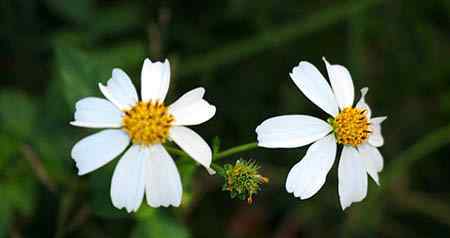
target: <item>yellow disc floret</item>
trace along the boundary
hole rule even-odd
[[[366,114],[366,110],[348,107],[343,110],[333,119],[330,122],[334,129],[334,132],[338,143],[348,145],[356,146],[362,144],[368,137],[370,132],[369,129],[369,123],[368,118]]]
[[[166,106],[161,102],[157,101],[143,102],[141,101],[129,110],[125,111],[125,115],[122,120],[123,128],[128,134],[132,140],[134,144],[148,145],[164,143],[168,136],[170,128],[174,120],[174,118],[168,111]]]

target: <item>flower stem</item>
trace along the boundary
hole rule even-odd
[[[183,151],[172,147],[167,145],[165,145],[164,148],[171,154],[172,154],[185,157],[191,157],[188,154]]]
[[[230,156],[234,154],[250,150],[257,148],[257,144],[256,142],[252,142],[252,143],[243,144],[243,145],[236,146],[213,155],[213,160],[217,160],[225,157]]]
[[[244,144],[233,147],[213,155],[213,161],[242,152],[250,150],[257,148],[257,144],[256,142],[252,142],[250,143]],[[166,145],[165,147],[168,152],[179,156],[185,156],[190,157],[188,154],[181,150],[174,148],[170,146]]]

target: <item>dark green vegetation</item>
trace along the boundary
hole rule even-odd
[[[114,0],[2,0],[0,16],[0,59],[1,77],[0,100],[0,237],[259,237],[450,237],[450,232],[450,40],[450,1],[440,0],[270,1],[174,1]],[[222,191],[223,179],[217,176],[212,177],[184,157],[176,162],[182,174],[184,193],[182,207],[175,209],[152,209],[145,205],[134,215],[113,208],[109,195],[110,178],[116,161],[86,176],[78,177],[74,163],[70,158],[70,149],[76,141],[94,131],[70,127],[76,100],[89,95],[101,96],[96,83],[108,81],[113,67],[124,68],[138,86],[141,66],[144,58],[158,59],[169,58],[172,65],[172,83],[167,102],[171,102],[186,91],[198,86],[206,87],[206,99],[217,106],[216,116],[208,122],[194,128],[210,142],[219,135],[223,149],[257,140],[254,128],[266,118],[279,114],[302,113],[326,116],[304,97],[290,80],[287,73],[301,60],[309,60],[325,72],[321,56],[326,56],[329,61],[347,66],[352,74],[356,88],[370,87],[367,100],[376,116],[388,115],[383,128],[386,144],[381,150],[385,159],[385,168],[380,176],[381,188],[370,181],[368,198],[342,212],[337,193],[336,163],[321,191],[311,199],[302,202],[285,192],[284,184],[288,171],[305,154],[305,149],[281,150],[260,149],[221,159],[232,164],[241,157],[250,158],[257,162],[263,175],[270,178],[249,206],[246,201],[230,200],[230,194]]]

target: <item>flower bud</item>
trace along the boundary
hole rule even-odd
[[[254,161],[239,160],[238,159],[234,165],[230,164],[226,164],[224,167],[224,172],[225,182],[222,188],[225,191],[229,191],[231,198],[237,198],[242,200],[246,199],[249,204],[253,204],[253,197],[261,190],[260,186],[264,183],[268,183],[269,179],[259,174],[259,167]]]

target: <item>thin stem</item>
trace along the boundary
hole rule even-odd
[[[216,154],[213,156],[213,160],[217,160],[225,157],[230,156],[234,154],[250,150],[257,148],[257,143],[255,142],[251,142],[253,143],[249,143],[237,146],[231,148]]]
[[[171,147],[171,146],[166,145],[164,146],[167,151],[171,154],[172,154],[184,157],[191,157],[188,154],[181,150]]]
[[[226,157],[230,156],[234,154],[250,150],[257,148],[257,143],[255,142],[251,142],[253,143],[249,143],[233,147],[213,155],[213,160],[217,160]],[[188,154],[181,150],[172,147],[168,145],[165,146],[165,147],[169,153],[174,154],[180,156],[185,156],[190,157]]]

